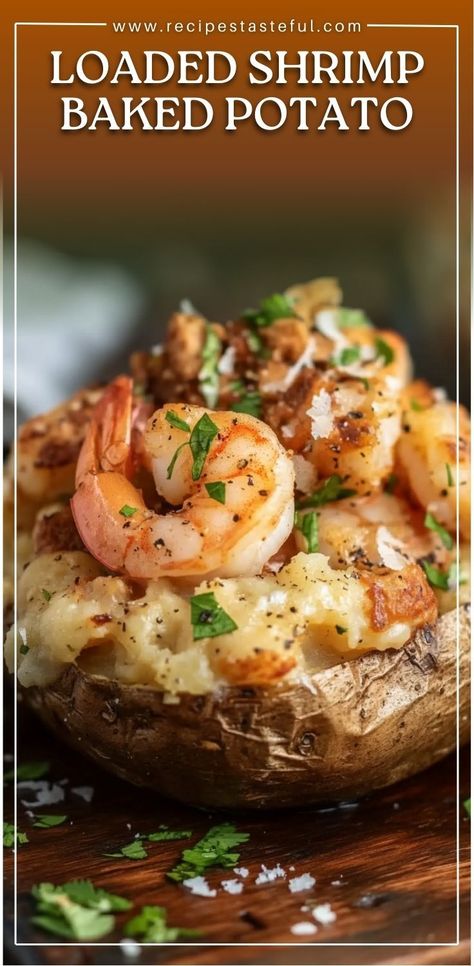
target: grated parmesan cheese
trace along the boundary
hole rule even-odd
[[[290,880],[288,886],[290,892],[295,893],[311,889],[315,885],[316,881],[315,877],[308,873],[303,873],[303,874]]]
[[[71,789],[72,793],[83,799],[85,802],[90,803],[92,800],[94,793],[94,789],[90,786],[79,786]]]
[[[295,477],[296,487],[301,493],[306,494],[312,493],[316,483],[317,473],[314,466],[300,454],[296,454],[292,458],[293,465],[295,473]]]
[[[218,894],[216,889],[211,889],[205,877],[201,876],[196,876],[183,881],[183,885],[190,890],[192,894],[204,897],[214,897]]]
[[[328,925],[334,922],[337,918],[336,914],[332,909],[330,903],[324,903],[313,908],[312,914],[315,920],[322,925]]]
[[[54,784],[47,781],[38,780],[32,781],[22,781],[17,784],[18,791],[26,790],[30,790],[36,793],[36,799],[32,801],[21,799],[22,804],[28,808],[36,808],[45,805],[55,804],[64,800],[65,796],[64,788],[58,784]]]
[[[240,876],[243,878],[247,878],[249,874],[249,869],[245,867],[241,867],[237,868],[234,868],[233,871],[235,874]]]
[[[338,310],[330,309],[325,309],[316,313],[315,320],[315,327],[327,338],[334,342],[336,351],[337,352],[349,346],[350,342],[343,334],[340,329],[338,323]]]
[[[314,338],[310,338],[305,349],[296,361],[287,371],[282,379],[271,382],[265,384],[264,389],[265,393],[283,392],[290,388],[303,368],[307,366],[312,367],[316,346]]]
[[[312,935],[317,932],[317,927],[315,924],[308,921],[303,921],[294,924],[291,928],[291,932],[295,935],[299,936]]]
[[[256,879],[256,884],[263,884],[274,881],[278,878],[286,878],[286,873],[285,873],[279,862],[273,869],[269,869],[262,863],[261,870]]]
[[[219,373],[223,375],[230,376],[234,373],[236,350],[234,346],[228,346],[219,361],[217,368]]]
[[[240,894],[243,889],[243,882],[236,879],[231,879],[229,880],[222,880],[221,884],[224,890],[230,894]]]
[[[378,526],[376,534],[376,543],[377,551],[383,564],[391,570],[402,570],[407,564],[407,558],[398,551],[404,546],[385,526]]]
[[[323,388],[319,393],[314,395],[312,399],[311,408],[305,413],[311,418],[311,434],[314,439],[322,438],[326,438],[331,434],[334,424],[334,418],[331,412],[332,404],[332,400],[330,394]]]

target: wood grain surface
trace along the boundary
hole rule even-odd
[[[13,944],[13,855],[5,851],[7,927],[5,963],[12,964],[214,964],[392,964],[469,964],[469,821],[461,807],[460,836],[460,943],[456,944],[456,793],[454,756],[411,780],[360,801],[339,806],[258,814],[242,813],[225,816],[251,835],[248,843],[240,847],[240,864],[251,870],[240,895],[228,895],[219,885],[230,873],[211,869],[207,881],[218,889],[216,898],[201,898],[164,877],[180,856],[183,842],[149,843],[147,860],[107,859],[102,853],[116,850],[139,833],[155,832],[160,824],[193,830],[193,841],[224,816],[181,806],[121,782],[59,744],[28,712],[20,710],[19,761],[49,760],[51,780],[67,779],[65,802],[36,811],[68,815],[68,824],[52,829],[34,829],[24,806],[19,802],[19,828],[28,832],[30,842],[18,852],[18,943]],[[169,924],[197,928],[202,932],[201,945],[143,946],[133,958],[118,945],[123,925],[133,912],[118,915],[116,931],[101,945],[70,946],[30,925],[33,903],[29,893],[33,884],[42,881],[62,882],[82,877],[133,900],[135,905],[158,904],[167,907]],[[338,916],[333,924],[319,927],[315,936],[296,938],[290,926],[312,918],[300,906],[329,902]],[[271,868],[280,863],[287,873],[286,879],[263,885],[254,884],[262,863]],[[288,878],[309,872],[318,880],[312,890],[293,895],[288,889]],[[468,796],[467,754],[461,753],[461,799]],[[72,792],[73,786],[93,786],[94,794],[90,805]]]

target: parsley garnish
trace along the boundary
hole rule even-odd
[[[347,633],[348,628],[336,624],[335,627],[335,628],[338,635],[342,635],[346,633]]]
[[[141,841],[141,837],[135,839],[130,843],[120,848],[119,851],[111,853],[103,853],[104,856],[114,858],[120,858],[118,859],[126,858],[132,860],[139,860],[147,858],[148,854]]]
[[[384,488],[385,492],[390,493],[388,494],[393,494],[394,490],[398,483],[398,478],[395,473],[391,473],[388,477],[385,484]]]
[[[218,364],[221,352],[221,341],[212,327],[207,323],[205,340],[202,352],[202,357],[203,363],[198,376],[200,389],[202,395],[210,408],[214,409],[218,401],[219,395],[219,379]]]
[[[238,832],[232,823],[224,823],[210,829],[203,838],[198,841],[192,848],[183,850],[182,861],[167,874],[168,878],[178,882],[203,874],[210,867],[233,868],[239,860],[241,854],[229,850],[249,840],[249,833]]]
[[[389,365],[394,359],[394,352],[392,348],[386,341],[379,337],[375,341],[376,357],[383,360],[384,365]]]
[[[233,620],[223,609],[216,599],[213,592],[208,592],[190,597],[191,615],[191,623],[193,627],[193,639],[197,640],[209,637],[215,637],[232,632],[237,629],[237,625]]]
[[[188,424],[172,410],[168,410],[165,417],[166,420],[172,427],[183,431],[188,433],[192,432]]]
[[[219,481],[215,481],[217,482],[206,483],[205,487],[210,497],[221,504],[225,504],[226,500],[226,483]]]
[[[139,835],[130,843],[122,847],[119,851],[112,853],[104,853],[105,857],[120,858],[126,858],[132,860],[140,860],[148,857],[148,853],[144,845],[144,840],[151,842],[158,842],[171,841],[190,838],[192,836],[192,832],[188,830],[171,830],[166,826],[161,826],[159,831],[144,835]]]
[[[33,827],[38,828],[51,828],[63,824],[67,819],[67,815],[51,815],[41,814],[43,815],[38,815],[37,820],[33,823]]]
[[[423,560],[422,565],[428,580],[428,581],[432,587],[445,591],[449,590],[449,573],[443,571],[425,560]]]
[[[244,392],[237,401],[233,403],[230,407],[232,411],[245,413],[253,416],[257,418],[261,418],[262,408],[262,403],[260,393],[256,390],[249,390],[248,392]]]
[[[410,403],[410,407],[413,411],[418,412],[424,411],[426,408],[419,401],[415,399],[411,399]]]
[[[17,782],[40,779],[48,773],[50,766],[49,762],[43,761],[39,762],[26,763],[18,766],[17,771]],[[14,781],[15,777],[14,769],[12,769],[4,773],[4,783]]]
[[[319,548],[318,535],[318,518],[316,512],[302,513],[297,511],[295,514],[295,526],[303,535],[306,541],[307,549],[307,553],[317,552]]]
[[[179,453],[184,447],[189,445],[193,456],[193,462],[191,474],[194,481],[196,481],[200,478],[212,441],[218,433],[218,427],[205,412],[197,422],[191,432],[188,425],[184,424],[186,427],[186,431],[190,432],[190,437],[177,448],[167,469],[167,479],[171,478],[177,458]]]
[[[167,910],[161,906],[143,906],[138,914],[125,925],[123,933],[127,936],[138,936],[142,942],[156,943],[173,942],[180,939],[200,937],[201,933],[197,930],[179,927],[167,927]]]
[[[193,833],[189,830],[170,830],[167,826],[162,826],[158,832],[151,833],[145,837],[151,842],[173,841],[183,839],[190,839]]]
[[[45,601],[49,602],[51,599],[52,595],[48,590],[43,588],[42,591],[42,595]]]
[[[449,533],[436,519],[431,513],[427,513],[424,522],[425,527],[436,533],[439,537],[443,545],[446,549],[451,550],[453,546],[453,541],[452,537]]]
[[[334,474],[327,479],[313,494],[297,502],[296,507],[297,510],[319,507],[329,502],[340,500],[355,495],[356,491],[352,489],[342,487],[342,479],[338,474]]]
[[[330,363],[335,366],[347,366],[359,360],[361,352],[360,347],[356,346],[352,346],[350,347],[346,347],[341,350],[338,355],[334,356],[330,359]]]
[[[464,807],[469,817],[471,817],[471,799],[469,798],[463,802]]]
[[[265,345],[259,333],[254,330],[247,330],[245,334],[248,346],[252,353],[261,358],[266,358],[270,354],[268,349]]]
[[[57,886],[46,882],[33,886],[32,894],[37,903],[36,914],[32,919],[33,923],[54,934],[69,939],[84,941],[99,939],[111,932],[115,924],[115,916],[108,913],[129,909],[132,904],[129,900],[109,893],[102,889],[96,889],[89,880],[79,880]]]
[[[454,484],[454,479],[452,473],[451,467],[447,462],[445,465],[446,469],[448,485],[448,487],[452,487],[456,484]]]
[[[26,832],[16,831],[14,825],[7,822],[3,822],[3,846],[7,848],[13,847],[16,839],[18,845],[26,844],[29,842]]]
[[[293,303],[286,295],[277,293],[261,300],[259,310],[249,309],[243,313],[242,318],[259,328],[267,327],[280,318],[291,318],[295,317],[295,313]]]
[[[129,506],[130,505],[124,504],[119,511],[120,514],[125,517],[128,518],[132,517],[137,511],[138,508]]]
[[[340,329],[364,326],[372,328],[374,327],[363,310],[346,308],[338,308],[338,325]]]

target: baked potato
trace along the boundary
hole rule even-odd
[[[22,429],[19,440],[20,566],[17,625],[8,633],[6,657],[12,669],[17,646],[19,680],[27,701],[60,737],[123,778],[197,806],[272,808],[357,797],[428,767],[456,746],[459,699],[459,740],[468,736],[469,592],[467,578],[469,419],[442,392],[412,378],[409,352],[400,335],[374,329],[362,312],[341,308],[339,286],[330,278],[295,287],[224,326],[208,322],[190,307],[172,317],[164,348],[132,357],[132,377],[120,376],[91,399],[86,393]],[[460,513],[460,555],[455,543],[457,493]],[[36,455],[48,452],[47,476]],[[74,447],[65,445],[70,415]]]

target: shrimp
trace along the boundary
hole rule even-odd
[[[396,471],[416,502],[452,533],[456,533],[456,496],[459,492],[460,533],[462,538],[469,540],[470,522],[470,451],[470,419],[464,407],[459,406],[459,438],[457,405],[449,400],[440,400],[426,406],[417,401],[403,412],[403,431],[396,447],[397,466]],[[457,455],[459,449],[459,464],[457,468]]]
[[[169,404],[154,413],[147,422],[143,438],[143,454],[160,498],[179,509],[167,513],[151,511],[133,481],[133,456],[131,444],[131,380],[122,375],[110,385],[96,408],[78,462],[75,493],[71,505],[78,532],[90,553],[111,571],[123,573],[136,580],[154,580],[164,577],[250,576],[260,573],[265,563],[282,546],[292,529],[294,513],[294,473],[291,460],[269,427],[252,416],[230,412],[212,412],[200,407],[182,404]],[[200,466],[195,462],[199,450]]]

